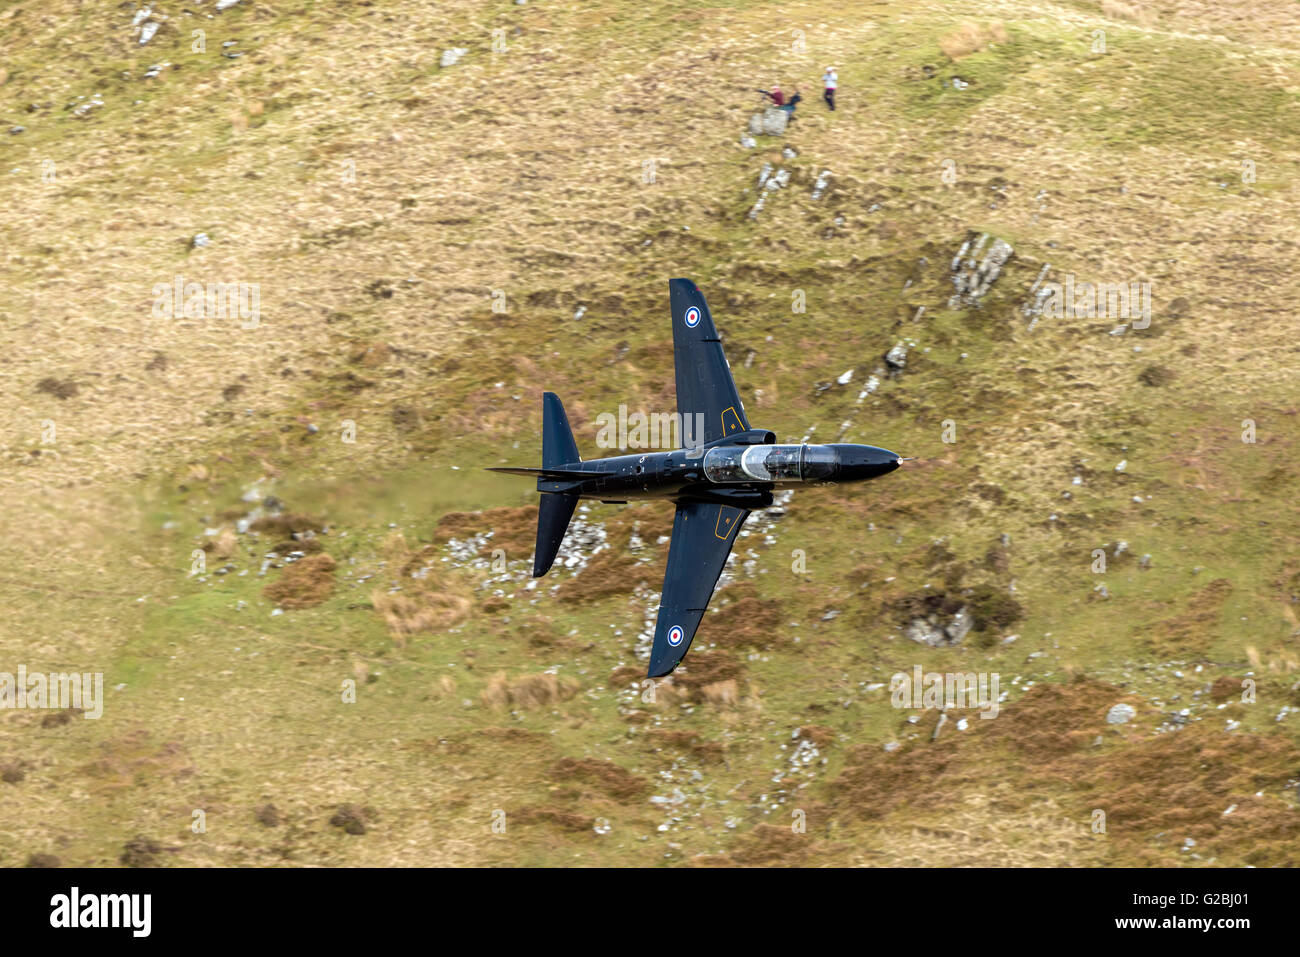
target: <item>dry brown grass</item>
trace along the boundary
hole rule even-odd
[[[796,833],[789,824],[784,826],[760,823],[742,839],[734,850],[725,855],[699,855],[689,862],[696,867],[777,867],[807,866],[827,853],[826,845],[808,832]]]
[[[390,634],[400,647],[412,636],[440,631],[463,621],[471,611],[473,602],[465,583],[438,561],[439,550],[433,546],[427,546],[414,553],[402,533],[396,532],[389,535],[381,546],[382,552],[391,564],[401,569],[401,591],[372,591],[370,598],[375,611],[383,620]]]
[[[286,609],[298,609],[316,606],[328,599],[334,590],[336,561],[326,552],[305,557],[286,567],[279,579],[266,586],[263,593],[267,599]]]
[[[391,635],[402,645],[408,637],[443,630],[463,620],[472,606],[471,601],[463,595],[430,589],[392,593],[377,591],[371,593],[371,604],[384,621]]]
[[[507,822],[511,821],[523,824],[547,823],[555,825],[566,831],[573,832],[591,831],[595,823],[594,817],[553,805],[527,805],[517,809],[507,818]]]
[[[990,44],[1007,42],[1006,26],[1000,21],[995,21],[983,26],[968,20],[955,30],[941,38],[939,42],[941,51],[954,61],[987,48]]]
[[[615,798],[624,800],[644,795],[650,788],[649,782],[610,761],[595,759],[562,758],[553,769],[555,779],[563,781],[579,781]]]
[[[480,550],[480,554],[489,554],[496,549],[504,549],[508,559],[524,558],[532,554],[535,545],[537,510],[535,506],[490,509],[478,512],[448,512],[439,519],[433,535],[434,543],[442,543],[454,538],[463,538],[490,533],[490,537]]]
[[[728,679],[723,681],[715,682],[701,686],[699,690],[705,701],[715,706],[722,707],[731,707],[736,705],[739,700],[739,686],[735,679]]]
[[[745,668],[740,659],[728,651],[694,649],[671,677],[675,691],[696,700],[716,700],[722,703],[734,703],[738,695],[739,681],[744,676]]]
[[[1059,834],[1055,852],[1042,840],[1034,853],[997,860],[992,854],[1007,842],[999,837],[984,844],[984,864],[1027,864],[1042,852],[1095,860],[1088,824],[1095,809],[1105,812],[1108,852],[1152,864],[1169,861],[1184,837],[1192,836],[1225,863],[1271,865],[1286,861],[1299,821],[1277,794],[1290,775],[1300,752],[1285,734],[1232,734],[1203,721],[1176,732],[1149,735],[1154,710],[1130,696],[1127,700],[1139,709],[1135,722],[1121,728],[1105,723],[1109,705],[1127,698],[1121,690],[1085,677],[1063,684],[1038,685],[991,722],[972,717],[971,730],[930,741],[928,734],[891,755],[875,744],[850,748],[845,769],[831,788],[836,817],[862,821],[897,820],[923,799],[932,811],[961,815],[960,808],[981,802],[994,768],[1019,783],[996,794],[996,811],[1013,819],[1042,818],[1041,804],[1049,801]],[[1222,812],[1261,789],[1266,796],[1242,818]],[[979,853],[978,833],[995,828],[986,818],[982,824],[960,828],[971,841],[972,859]],[[1163,834],[1163,849],[1152,841]]]
[[[1207,654],[1218,631],[1218,623],[1223,607],[1233,590],[1232,582],[1221,578],[1209,583],[1194,594],[1188,601],[1186,610],[1180,614],[1155,623],[1142,629],[1154,653],[1161,658],[1201,657]]]
[[[1101,0],[1100,7],[1102,12],[1111,19],[1127,20],[1144,25],[1150,25],[1155,19],[1153,11],[1133,3],[1128,3],[1121,0]]]
[[[572,604],[583,604],[613,595],[625,595],[638,583],[658,585],[662,580],[663,565],[639,564],[632,555],[612,544],[590,559],[587,565],[573,578],[564,582],[557,595],[561,601]]]
[[[495,709],[516,708],[525,710],[549,707],[574,696],[582,688],[578,681],[567,676],[563,677],[547,672],[521,676],[511,680],[503,670],[491,676],[480,700],[488,707]]]

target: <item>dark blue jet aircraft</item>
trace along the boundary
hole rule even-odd
[[[674,339],[677,407],[682,423],[694,422],[693,414],[703,413],[704,435],[690,435],[688,448],[583,461],[558,395],[543,393],[542,468],[496,468],[492,471],[535,476],[541,497],[533,576],[541,577],[551,568],[579,498],[624,505],[630,499],[669,499],[677,505],[648,673],[653,678],[670,674],[687,653],[739,530],[751,511],[772,506],[774,488],[863,481],[898,469],[900,456],[881,448],[855,444],[780,445],[773,432],[750,428],[704,296],[692,281],[678,278],[669,282]]]

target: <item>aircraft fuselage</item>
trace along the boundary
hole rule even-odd
[[[725,438],[696,448],[632,454],[583,461],[563,479],[538,478],[538,491],[574,494],[581,498],[621,503],[634,500],[657,499],[705,501],[748,509],[771,506],[774,489],[864,481],[892,471],[899,466],[899,456],[885,449],[856,444],[777,445],[772,434],[756,430]]]

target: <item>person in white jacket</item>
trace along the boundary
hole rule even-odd
[[[838,85],[837,74],[833,66],[827,66],[822,78],[824,89],[824,99],[828,107],[831,111],[835,111],[835,95]]]

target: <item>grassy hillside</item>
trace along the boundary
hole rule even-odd
[[[133,6],[0,0],[0,242],[0,496],[0,671],[103,671],[104,717],[0,710],[0,864],[49,854],[71,865],[785,864],[926,865],[1296,865],[1300,828],[1300,565],[1294,262],[1300,250],[1300,18],[1293,3],[1269,0],[1240,13],[1209,2],[696,2],[692,0],[262,3]],[[667,505],[584,508],[561,569],[530,582],[535,492],[480,465],[538,463],[541,390],[558,391],[590,457],[600,412],[675,408],[666,279],[690,276],[707,294],[752,423],[788,440],[871,442],[918,460],[860,488],[799,490],[780,513],[752,517],[684,667],[649,698],[641,683],[672,517]],[[1006,696],[997,717],[890,706],[891,675],[924,671],[997,673]],[[1033,315],[1036,283],[1150,282],[1152,321]],[[258,286],[259,321],[155,316],[156,288],[177,278]],[[1000,238],[1015,250],[985,296],[954,299],[954,257]],[[741,143],[758,95],[773,80],[806,96],[787,135]],[[945,621],[963,607],[975,627],[956,644],[931,647],[907,637],[917,619]],[[839,110],[823,108],[818,80],[827,62],[839,66]],[[790,174],[782,189],[758,187],[765,164]]]

